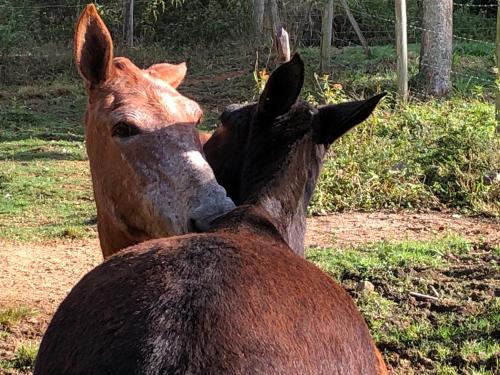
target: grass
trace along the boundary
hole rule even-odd
[[[395,106],[392,93],[367,122],[340,140],[332,147],[309,210],[313,214],[344,210],[376,210],[386,208],[450,208],[469,213],[500,214],[500,186],[498,174],[500,139],[495,132],[494,107],[492,99],[494,76],[491,70],[493,51],[489,45],[458,43],[454,50],[454,94],[448,99],[424,101],[413,98],[407,106]],[[86,100],[81,83],[67,60],[46,62],[47,66],[37,64],[36,69],[46,69],[49,79],[4,87],[0,92],[0,115],[2,126],[0,137],[0,238],[22,241],[41,241],[60,238],[84,238],[95,235],[95,211],[85,150],[82,121]],[[333,72],[327,77],[315,75],[314,68],[318,63],[318,49],[310,48],[301,51],[307,65],[307,78],[302,98],[318,104],[337,102],[366,96],[382,90],[391,91],[395,89],[395,54],[392,46],[372,47],[372,59],[366,59],[359,47],[345,47],[332,58]],[[201,102],[205,109],[204,129],[212,129],[225,104],[254,100],[257,91],[252,72],[245,67],[253,66],[251,54],[217,49],[211,54],[201,51],[193,55],[184,50],[169,58],[174,62],[190,57],[188,78],[181,91]],[[145,67],[165,52],[156,47],[150,49],[124,51]],[[410,45],[411,71],[416,74],[419,45]],[[458,78],[472,75],[482,80],[470,79],[466,82]]]
[[[500,156],[494,151],[500,147],[500,141],[495,132],[493,106],[481,100],[471,100],[466,102],[461,99],[454,99],[444,102],[431,102],[407,106],[396,111],[380,110],[377,116],[372,118],[359,128],[337,142],[332,148],[331,156],[326,163],[311,209],[312,213],[352,208],[370,210],[395,207],[414,208],[448,206],[466,211],[499,213],[500,207],[498,203],[500,188],[498,183],[492,183],[491,178],[496,173],[496,166],[500,164]]]
[[[495,79],[492,46],[463,43],[455,45],[453,85],[455,90],[448,99],[420,100],[421,94],[417,79],[419,45],[410,45],[410,69],[413,73],[412,98],[407,105],[396,105],[392,93],[368,121],[333,145],[310,209],[311,214],[352,209],[374,210],[384,208],[433,208],[446,206],[466,212],[500,214],[500,183],[494,176],[498,174],[500,139],[496,132],[493,98]],[[317,76],[310,72],[304,98],[315,103],[333,103],[366,96],[381,91],[395,91],[395,52],[392,46],[374,47],[372,59],[367,59],[359,47],[346,47],[332,59],[332,73],[327,76]],[[315,66],[319,62],[316,48],[303,51],[307,66]]]
[[[448,374],[495,374],[500,368],[498,355],[500,348],[498,338],[500,322],[500,299],[494,296],[500,258],[493,248],[470,244],[461,237],[450,237],[439,240],[424,242],[405,241],[397,243],[380,242],[349,249],[308,249],[307,258],[334,277],[355,297],[357,305],[367,321],[378,345],[397,374],[425,373]],[[435,302],[416,300],[408,294],[412,291],[433,295],[433,289],[439,292],[439,300]],[[356,289],[360,280],[368,280],[376,286],[374,292],[361,292]]]
[[[83,238],[96,235],[93,229],[95,222],[95,210],[91,189],[91,184],[83,141],[83,128],[81,124],[86,101],[82,91],[75,82],[53,82],[43,86],[39,85],[16,87],[10,92],[9,105],[0,107],[3,131],[0,137],[0,205],[0,237],[24,241],[35,241],[50,238]]]
[[[459,237],[447,237],[440,240],[431,242],[411,241],[399,243],[381,242],[371,245],[367,245],[362,248],[347,249],[309,249],[308,258],[337,279],[342,280],[347,277],[367,278],[380,273],[392,273],[395,269],[422,267],[438,267],[446,263],[446,254],[461,254],[466,253],[470,250],[471,246],[468,242]]]
[[[18,324],[22,320],[26,318],[30,317],[36,314],[35,311],[26,307],[14,307],[16,308],[11,308],[0,310],[0,327],[2,330],[11,328]]]
[[[0,190],[3,197],[0,206],[0,237],[18,240],[31,241],[45,238],[68,237],[67,233],[73,233],[70,237],[86,237],[96,234],[85,229],[95,224],[95,212],[87,163],[83,161],[51,160],[37,160],[28,162],[4,161],[0,162],[3,168],[0,174]]]
[[[32,369],[34,364],[38,349],[38,343],[30,341],[18,344],[15,350],[10,358],[0,357],[0,370],[13,370],[24,371]],[[38,315],[35,310],[22,306],[16,307],[0,310],[0,340],[3,341],[8,339],[13,333],[16,327],[20,325],[25,319]],[[2,344],[2,350],[6,349]]]
[[[12,369],[22,371],[30,370],[33,369],[38,350],[39,345],[36,343],[30,342],[19,345],[15,351],[12,359],[2,360],[0,362],[0,369]]]

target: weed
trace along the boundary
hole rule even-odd
[[[10,308],[4,310],[0,310],[0,329],[10,329],[16,325],[22,320],[28,317],[34,316],[36,313],[35,311],[26,307],[16,307]]]
[[[471,245],[461,237],[452,236],[436,241],[425,242],[411,241],[396,243],[382,242],[351,249],[309,249],[308,258],[337,279],[342,280],[347,277],[366,278],[381,272],[389,273],[399,268],[418,267],[438,267],[446,263],[445,254],[449,252],[457,254],[465,254],[470,251]]]
[[[465,341],[461,349],[461,356],[468,362],[488,359],[497,353],[500,353],[500,343],[493,338],[481,340],[473,339]]]
[[[444,364],[439,364],[437,365],[436,374],[439,375],[458,375],[459,373],[457,369],[453,366],[451,366]]]
[[[28,342],[28,343],[20,345],[16,350],[14,354],[14,358],[7,360],[2,360],[0,363],[0,368],[9,369],[13,369],[23,371],[29,370],[33,368],[38,351],[39,345],[32,342]]]
[[[383,327],[390,318],[395,305],[394,301],[385,298],[375,291],[367,294],[362,294],[357,301],[357,305],[362,314],[367,318],[367,323],[374,334],[374,338],[377,342],[382,338],[377,335],[382,331]]]
[[[77,239],[84,238],[88,236],[85,229],[81,227],[77,226],[67,226],[66,228],[61,231],[60,237],[65,238],[73,239]]]
[[[352,208],[367,210],[397,207],[411,208],[448,206],[468,211],[500,214],[500,184],[490,177],[497,174],[500,157],[496,151],[500,146],[500,140],[495,134],[494,106],[490,98],[494,90],[494,74],[484,66],[493,66],[493,62],[486,63],[484,57],[457,55],[455,68],[458,74],[454,76],[455,96],[449,100],[438,100],[423,102],[414,99],[406,106],[390,108],[391,98],[387,99],[367,122],[350,134],[340,139],[332,148],[310,208],[312,214]],[[361,97],[378,91],[394,89],[394,69],[386,68],[389,60],[394,58],[385,47],[374,47],[373,60],[367,60],[358,55],[363,52],[357,47],[344,48],[341,54],[334,57],[332,74],[328,77],[310,75],[308,88],[303,96],[310,101],[320,104]],[[304,54],[310,65],[314,65],[318,58],[316,49],[308,49]],[[461,81],[464,76],[475,77],[467,82]],[[416,52],[412,63],[417,67]],[[410,47],[410,51],[419,49],[416,45]]]

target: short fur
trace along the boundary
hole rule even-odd
[[[59,307],[43,338],[35,366],[34,375],[125,374],[329,374],[387,374],[387,370],[370,336],[369,330],[349,295],[329,277],[316,267],[292,252],[269,217],[269,200],[273,200],[278,210],[286,204],[286,212],[298,212],[311,174],[304,166],[315,156],[307,146],[317,135],[313,127],[314,115],[305,104],[293,106],[294,98],[286,106],[280,100],[278,108],[266,107],[261,114],[269,122],[251,121],[248,130],[247,144],[254,153],[244,152],[242,178],[249,193],[248,203],[216,219],[211,225],[210,232],[149,241],[121,251],[87,274],[75,287]],[[260,100],[265,100],[267,93],[284,90],[288,83],[285,79],[272,80]],[[278,71],[296,70],[299,57]],[[276,193],[289,191],[284,197],[276,197]]]
[[[303,84],[304,76],[304,66],[299,56],[295,55],[291,62],[280,67],[272,74],[258,103],[245,106],[231,105],[221,115],[221,125],[204,145],[204,151],[208,161],[214,171],[217,180],[226,190],[229,197],[238,205],[244,202],[254,202],[257,195],[263,193],[260,189],[261,182],[253,180],[252,173],[247,173],[246,169],[268,172],[258,175],[265,180],[275,172],[267,162],[273,154],[280,158],[290,157],[284,150],[290,146],[288,139],[294,139],[299,133],[310,134],[294,145],[299,148],[292,154],[298,159],[297,168],[288,170],[288,184],[273,188],[265,193],[266,198],[260,197],[261,204],[290,247],[298,254],[303,256],[306,225],[306,211],[316,185],[329,146],[337,139],[368,117],[384,94],[381,94],[367,100],[324,106],[316,109],[305,103],[295,103]],[[300,203],[293,207],[288,203],[299,198]],[[305,184],[295,184],[303,178],[307,178]],[[266,131],[270,127],[275,130]],[[289,131],[282,131],[285,127]]]
[[[175,89],[182,81],[186,73],[186,63],[175,65],[164,63],[154,65],[147,69],[140,69],[127,58],[113,56],[113,46],[111,36],[93,5],[87,5],[78,22],[74,40],[76,66],[83,79],[89,99],[85,116],[85,137],[97,210],[98,232],[103,255],[107,257],[126,247],[149,239],[182,234],[199,229],[206,229],[213,218],[234,208],[234,204],[227,196],[224,189],[218,184],[210,167],[203,156],[201,143],[195,126],[203,113],[197,103],[183,96]]]
[[[243,221],[238,223],[240,208],[226,217],[225,228],[214,233],[189,235],[169,239],[153,240],[123,251],[87,275],[72,291],[54,317],[42,343],[34,374],[95,374],[339,374],[379,374],[377,354],[366,325],[347,293],[313,265],[293,254],[272,229],[268,231],[248,225],[248,215],[256,214],[260,221],[261,215],[245,209]]]

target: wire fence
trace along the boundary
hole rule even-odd
[[[0,2],[0,81],[22,83],[23,77],[33,76],[26,66],[26,75],[19,73],[24,67],[23,60],[39,61],[39,69],[42,75],[45,61],[48,69],[68,69],[72,60],[71,39],[74,23],[85,4],[56,3],[42,4],[4,2]],[[250,8],[238,9],[225,17],[232,17],[240,11],[239,20],[219,21],[213,15],[222,14],[221,9],[213,9],[212,2],[193,1],[188,17],[178,17],[184,8],[169,8],[165,14],[159,14],[153,36],[147,34],[148,27],[152,27],[144,15],[154,1],[136,0],[134,5],[142,10],[142,14],[136,23],[138,28],[136,50],[144,49],[146,55],[150,43],[158,42],[156,35],[169,35],[162,41],[166,46],[170,43],[193,39],[191,35],[223,41],[227,46],[236,43],[241,44],[249,34],[252,16]],[[475,3],[469,2],[454,2],[453,55],[465,50],[472,51],[473,55],[491,55],[491,65],[486,69],[471,62],[468,67],[455,60],[451,72],[454,82],[458,82],[462,88],[471,89],[475,86],[495,88],[494,56],[496,45],[496,3]],[[313,1],[293,1],[281,0],[277,2],[280,22],[289,32],[292,46],[296,48],[319,48],[321,41],[321,26],[323,15],[323,4]],[[349,4],[352,13],[359,24],[363,35],[372,49],[382,45],[393,49],[396,41],[394,0],[378,0],[378,7],[370,6],[377,2],[352,0]],[[346,48],[362,48],[361,43],[341,4],[336,1],[333,22],[333,33],[332,46],[339,50]],[[427,66],[419,60],[418,45],[424,32],[436,32],[422,27],[419,0],[411,4],[408,15],[408,42],[414,46],[410,55],[412,75],[416,74],[419,66]],[[109,1],[98,5],[116,40],[121,40],[121,6],[119,1]],[[345,63],[335,53],[332,58],[332,64],[345,70],[354,69],[353,64]],[[429,96],[417,85],[410,85],[412,96],[425,99]],[[201,25],[199,19],[190,15],[208,14],[216,25]],[[249,41],[247,47],[250,55],[256,49],[255,43]],[[272,35],[268,22],[264,31],[266,35]],[[53,60],[58,60],[59,67],[54,67]],[[211,27],[211,32],[205,31],[202,27]],[[157,51],[160,55],[161,46]],[[395,49],[390,53],[395,54]]]
[[[454,3],[453,52],[452,81],[463,90],[475,90],[479,92],[481,88],[487,88],[494,93],[496,84],[495,66],[496,30],[496,15],[498,4],[486,4]],[[358,23],[363,24],[362,33],[370,47],[385,46],[395,47],[396,39],[396,21],[394,11],[394,1],[386,1],[384,13],[363,6],[363,2],[354,2],[350,9]],[[306,46],[316,46],[320,44],[321,38],[322,5],[318,5],[309,10],[307,27],[302,35],[294,34],[294,30],[301,29],[295,24],[300,24],[300,18],[305,16],[285,11],[283,24],[291,30],[293,42]],[[420,60],[420,43],[423,32],[438,34],[435,30],[422,27],[421,12],[418,5],[408,16],[407,30],[409,43],[414,45],[410,58],[411,79],[417,74],[420,67],[437,68]],[[345,16],[345,12],[336,3],[335,12],[332,46],[337,48],[352,47],[359,48],[363,47],[352,25]],[[475,61],[470,61],[468,65],[456,57],[465,51],[470,51],[472,55],[485,56],[490,56],[488,67],[475,65]],[[410,94],[414,97],[425,100],[431,97],[417,84],[410,84]],[[352,69],[352,65],[339,63],[336,59],[335,53],[332,62],[334,68]],[[375,28],[366,27],[374,24]],[[397,71],[394,65],[394,76]],[[394,47],[393,55],[397,54]]]

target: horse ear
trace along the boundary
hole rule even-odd
[[[366,100],[350,102],[333,105],[324,106],[318,109],[318,113],[314,115],[312,127],[313,127],[314,141],[318,144],[329,145],[353,128],[355,126],[366,120],[373,111],[380,100],[387,94],[383,93]]]
[[[186,75],[187,69],[186,63],[185,62],[178,64],[174,64],[162,63],[153,65],[146,70],[152,77],[160,79],[166,82],[172,86],[172,87],[177,88],[181,84],[184,79]]]
[[[261,94],[258,105],[258,113],[274,118],[288,112],[297,99],[304,83],[304,63],[298,52],[290,61],[279,66],[270,76],[262,94]]]
[[[111,77],[113,69],[112,58],[113,60],[113,43],[109,32],[104,23],[98,14],[97,10],[93,4],[88,4],[78,20],[74,38],[74,47],[75,61],[78,71],[84,80],[91,84],[96,85],[103,83]]]

